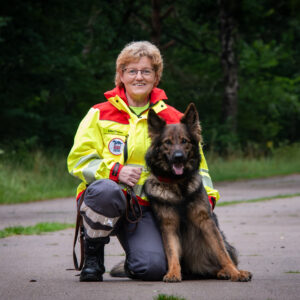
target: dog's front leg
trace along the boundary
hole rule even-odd
[[[171,226],[167,225],[162,228],[162,235],[165,251],[167,257],[168,265],[168,271],[166,275],[164,276],[163,280],[166,282],[177,282],[181,281],[181,274],[180,259],[180,255],[181,249],[178,236]]]
[[[167,257],[168,265],[168,273],[164,276],[163,280],[166,282],[178,282],[182,280],[181,274],[180,259],[181,253],[181,249],[180,242],[178,234],[179,230],[179,218],[177,213],[169,208],[168,210],[166,209],[160,211],[161,215],[161,226],[162,236],[165,252]]]

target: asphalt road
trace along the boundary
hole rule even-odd
[[[0,239],[0,299],[121,299],[152,299],[160,294],[172,295],[189,299],[220,299],[224,300],[243,299],[259,299],[263,300],[288,299],[300,299],[300,196],[281,198],[275,196],[300,193],[300,174],[259,180],[233,182],[217,184],[222,197],[220,201],[245,200],[267,197],[275,197],[272,200],[252,203],[252,202],[226,206],[218,206],[214,209],[219,218],[220,225],[229,240],[239,251],[240,268],[253,272],[253,281],[246,283],[234,283],[229,281],[209,280],[192,280],[179,283],[147,282],[111,278],[108,273],[112,266],[124,258],[124,252],[114,237],[105,250],[105,263],[107,272],[104,276],[104,282],[98,283],[79,283],[78,278],[78,272],[73,270],[72,255],[73,229],[66,230],[37,236],[16,236]],[[10,226],[23,225],[33,225],[39,222],[61,222],[74,223],[75,217],[75,205],[73,199],[59,199],[35,203],[15,205],[0,205],[0,229]]]

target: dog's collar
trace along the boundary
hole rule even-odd
[[[166,177],[158,176],[155,177],[159,180],[158,181],[165,183],[175,183],[181,180],[182,179],[174,179]]]

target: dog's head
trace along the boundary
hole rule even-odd
[[[179,123],[175,124],[168,124],[152,110],[149,111],[148,118],[148,131],[152,142],[146,156],[146,161],[151,170],[156,176],[160,176],[172,178],[181,178],[198,170],[200,162],[199,145],[202,139],[201,136],[201,128],[198,113],[194,104],[192,102],[187,108]]]

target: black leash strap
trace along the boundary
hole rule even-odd
[[[77,212],[76,224],[73,245],[73,261],[75,269],[75,270],[79,271],[82,269],[84,261],[84,234],[83,219],[80,213],[80,208],[82,204],[84,199],[85,191],[84,191],[81,196],[78,203]],[[80,232],[79,238],[80,246],[80,263],[78,266],[78,262],[75,250],[79,232]]]
[[[137,224],[140,220],[142,217],[142,209],[134,192],[132,188],[128,186],[127,188],[127,192],[126,199],[127,197],[126,210],[126,218],[129,223]],[[131,217],[130,215],[131,212]]]

